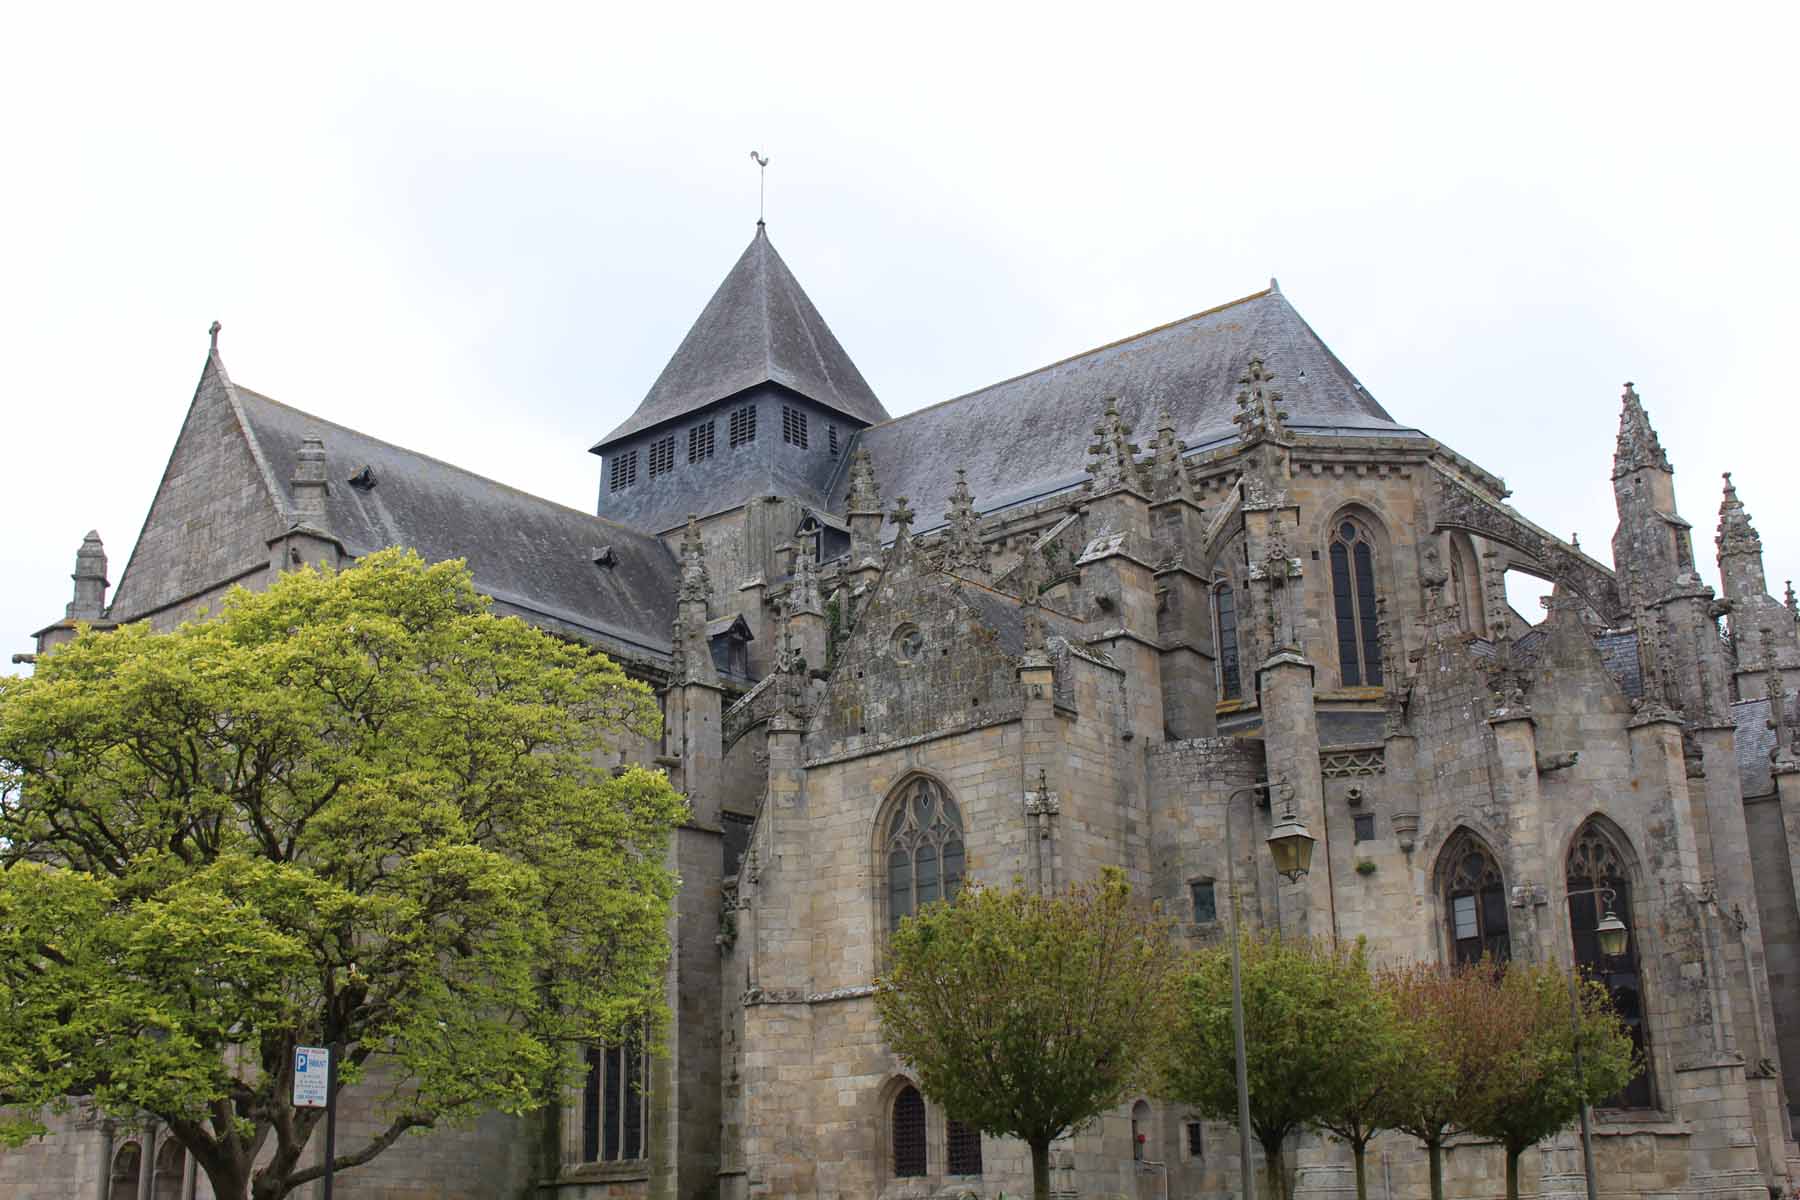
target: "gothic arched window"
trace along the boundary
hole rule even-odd
[[[927,1172],[926,1111],[923,1099],[917,1088],[908,1085],[895,1096],[891,1113],[891,1143],[894,1176],[900,1178],[924,1176]]]
[[[1376,605],[1375,543],[1367,528],[1354,517],[1341,517],[1335,522],[1329,548],[1334,610],[1341,679],[1344,686],[1381,685],[1382,673]]]
[[[1604,984],[1633,1041],[1638,1071],[1620,1092],[1603,1103],[1601,1107],[1646,1108],[1653,1107],[1641,978],[1637,953],[1638,930],[1632,928],[1622,955],[1603,956],[1594,930],[1608,908],[1632,926],[1627,855],[1599,824],[1591,820],[1579,833],[1570,849],[1566,872],[1571,931],[1576,963],[1586,977]]]
[[[901,920],[934,901],[954,896],[964,880],[965,852],[962,821],[957,806],[937,783],[920,777],[905,784],[884,830],[888,881],[888,928],[897,929]]]
[[[1500,869],[1492,854],[1482,842],[1466,832],[1458,835],[1446,850],[1443,871],[1445,904],[1453,962],[1460,965],[1482,960],[1503,961],[1511,959],[1507,897]]]
[[[1214,605],[1219,677],[1219,699],[1224,700],[1241,699],[1242,693],[1238,623],[1235,594],[1231,582],[1225,581],[1218,584],[1214,591]]]

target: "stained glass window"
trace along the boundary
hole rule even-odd
[[[1376,607],[1376,592],[1373,539],[1365,527],[1353,519],[1342,519],[1335,529],[1329,550],[1336,635],[1343,686],[1379,685],[1383,682]]]
[[[1474,963],[1484,958],[1494,961],[1509,961],[1511,951],[1505,885],[1497,862],[1483,843],[1466,832],[1457,837],[1446,853],[1445,899],[1454,961],[1458,964]]]
[[[1602,1103],[1601,1107],[1650,1108],[1654,1103],[1648,1067],[1648,1039],[1645,1025],[1641,975],[1637,951],[1638,930],[1631,928],[1623,954],[1608,957],[1601,952],[1595,929],[1608,908],[1630,925],[1630,888],[1625,855],[1601,827],[1591,821],[1576,839],[1568,858],[1566,878],[1575,960],[1584,975],[1605,985],[1635,1047],[1638,1071],[1621,1091]]]
[[[886,832],[888,875],[888,928],[897,929],[901,920],[934,900],[953,897],[963,882],[966,858],[961,817],[956,805],[934,781],[917,778],[907,784],[901,802],[895,805]]]

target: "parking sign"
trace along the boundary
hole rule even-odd
[[[330,1050],[326,1047],[297,1046],[294,1052],[293,1101],[294,1107],[327,1108],[329,1094]]]

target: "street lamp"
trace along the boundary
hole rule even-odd
[[[1278,788],[1288,804],[1288,812],[1267,838],[1278,872],[1291,881],[1304,876],[1309,870],[1314,840],[1292,811],[1293,786],[1276,779],[1236,789],[1228,796],[1225,807],[1225,833],[1228,903],[1232,916],[1230,933],[1232,1008],[1242,1188],[1242,1200],[1255,1200],[1245,1032],[1245,1022],[1242,993],[1234,845],[1231,830],[1231,809],[1238,797]]]
[[[1601,954],[1606,957],[1614,957],[1625,952],[1630,932],[1613,910],[1616,893],[1611,887],[1600,886],[1583,889],[1573,889],[1568,892],[1569,899],[1587,895],[1600,895],[1605,905],[1604,914],[1594,929]],[[1584,1098],[1580,1111],[1580,1127],[1587,1200],[1597,1200],[1597,1176],[1591,1140],[1591,1108]],[[1573,1061],[1576,1077],[1579,1082],[1583,1075],[1581,1048],[1579,987],[1580,981],[1580,964],[1575,962],[1571,943],[1571,1018]]]
[[[1293,811],[1291,788],[1287,788],[1288,810],[1267,839],[1277,872],[1292,883],[1308,873],[1315,841]]]

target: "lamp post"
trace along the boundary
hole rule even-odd
[[[1568,898],[1590,895],[1602,895],[1605,905],[1604,914],[1594,928],[1601,954],[1609,959],[1625,952],[1629,934],[1626,925],[1617,917],[1612,908],[1616,895],[1614,889],[1603,886],[1569,890]],[[1591,1140],[1591,1109],[1585,1097],[1580,1107],[1579,1122],[1587,1200],[1597,1200],[1597,1175]],[[1571,924],[1571,984],[1570,988],[1573,1061],[1578,1082],[1583,1078],[1581,1047],[1579,988],[1580,984],[1580,964],[1574,961],[1573,928]]]
[[[1247,1070],[1247,1059],[1239,939],[1240,922],[1235,881],[1235,847],[1231,825],[1231,808],[1239,797],[1279,788],[1289,808],[1281,823],[1272,830],[1268,841],[1278,872],[1292,881],[1308,873],[1314,840],[1292,811],[1292,786],[1278,779],[1237,788],[1228,796],[1225,806],[1225,829],[1228,905],[1231,912],[1230,951],[1232,1010],[1241,1171],[1242,1200],[1255,1200]]]

